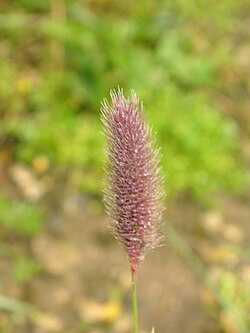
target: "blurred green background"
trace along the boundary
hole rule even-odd
[[[61,314],[57,313],[62,307],[55,302],[51,309],[44,304],[38,292],[45,293],[52,275],[61,279],[70,275],[71,268],[66,259],[65,270],[56,270],[63,238],[71,249],[65,253],[73,251],[80,265],[87,262],[77,256],[80,241],[68,225],[83,223],[79,227],[86,242],[86,253],[103,252],[103,248],[114,251],[118,245],[112,242],[105,227],[101,199],[103,180],[103,142],[100,119],[100,104],[112,88],[123,87],[126,95],[133,88],[143,102],[162,151],[162,166],[171,218],[166,233],[171,247],[160,252],[162,259],[167,251],[185,267],[191,264],[191,273],[198,278],[196,295],[204,306],[203,316],[214,320],[211,328],[201,323],[196,333],[249,333],[250,292],[249,287],[250,268],[248,243],[250,239],[249,218],[250,110],[250,35],[249,31],[250,9],[249,0],[222,0],[218,2],[201,0],[139,0],[135,1],[95,0],[24,0],[6,1],[0,0],[0,254],[1,268],[0,287],[0,332],[116,332],[128,332],[129,328],[118,323],[119,311],[129,314],[129,296],[118,272],[110,274],[118,285],[115,290],[103,282],[109,275],[109,271],[99,273],[98,289],[102,283],[110,288],[104,291],[90,293],[91,300],[77,300],[72,290]],[[178,315],[177,323],[170,328],[163,317],[164,309],[155,307],[154,313],[161,313],[160,320],[153,316],[156,332],[189,333],[179,324],[184,321],[185,311]],[[146,309],[142,310],[141,319],[145,332],[149,332],[151,323],[146,323]],[[92,274],[83,270],[79,276],[91,290],[91,285],[85,277]],[[93,306],[96,317],[92,318],[84,309]],[[55,251],[59,256],[48,267],[49,258]],[[73,312],[64,321],[64,314],[67,310]],[[190,308],[191,298],[183,302]],[[239,277],[239,266],[245,274]],[[231,262],[231,255],[236,257],[236,262]],[[91,221],[92,230],[85,226]],[[123,320],[130,324],[130,317]]]

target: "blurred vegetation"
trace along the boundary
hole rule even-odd
[[[14,280],[19,283],[27,281],[39,272],[40,268],[38,263],[33,259],[28,257],[21,257],[15,262],[15,266],[12,273],[13,277]]]
[[[88,6],[82,1],[15,1],[3,6],[0,22],[0,30],[2,39],[0,68],[1,76],[1,135],[15,138],[16,144],[12,148],[16,160],[30,165],[37,156],[45,156],[54,170],[68,170],[67,176],[74,178],[74,185],[85,192],[100,193],[102,182],[103,141],[100,132],[99,109],[101,100],[109,94],[109,90],[119,85],[128,91],[133,88],[143,100],[159,138],[158,143],[162,148],[163,166],[168,192],[186,191],[201,197],[212,191],[238,189],[244,181],[245,174],[238,141],[238,128],[234,121],[222,113],[213,96],[226,85],[227,78],[224,73],[231,70],[233,44],[228,41],[227,34],[232,33],[233,18],[229,14],[239,10],[239,4],[229,0],[222,1],[213,8],[205,9],[202,1],[161,1],[131,2],[117,5],[104,1],[93,2]],[[242,11],[247,3],[241,0]]]
[[[39,212],[33,204],[25,202],[22,200],[8,200],[6,197],[0,196],[0,209],[1,213],[0,226],[4,227],[13,232],[20,233],[18,234],[29,236],[33,236],[37,234],[41,231],[41,217]]]
[[[249,96],[248,53],[244,51],[247,28],[245,16],[250,9],[249,0],[223,0],[209,4],[203,0],[142,0],[132,1],[96,0],[87,2],[82,0],[15,0],[10,2],[0,1],[0,173],[3,190],[0,194],[0,237],[7,240],[10,232],[18,239],[27,240],[40,233],[43,225],[40,201],[53,192],[59,197],[67,191],[100,196],[103,182],[103,139],[100,133],[101,125],[99,118],[101,100],[108,96],[110,89],[123,87],[126,94],[133,88],[143,101],[162,151],[162,165],[169,199],[183,192],[199,202],[206,202],[217,192],[241,193],[249,179],[246,152],[242,143],[250,131],[250,118],[246,114],[245,95]],[[214,287],[225,313],[238,328],[232,332],[247,333],[250,326],[247,316],[249,287],[238,286],[236,275],[230,273]],[[29,250],[21,256],[12,255],[15,259],[12,270],[12,278],[18,282],[25,283],[40,271],[39,264],[30,257]],[[14,182],[18,189],[13,195],[12,189],[4,191],[5,185]],[[7,252],[4,242],[0,246],[0,253]],[[23,182],[29,183],[30,191]],[[231,332],[224,327],[224,332]]]

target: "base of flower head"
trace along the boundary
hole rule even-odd
[[[131,272],[133,275],[134,275],[136,271],[137,265],[133,263],[130,264]]]

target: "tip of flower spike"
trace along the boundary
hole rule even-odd
[[[103,132],[107,142],[106,151],[107,160],[106,167],[106,183],[104,191],[104,200],[110,220],[111,229],[115,236],[120,242],[126,250],[131,266],[131,271],[135,271],[138,264],[143,258],[146,251],[158,246],[161,238],[160,231],[160,223],[163,206],[162,201],[162,179],[160,175],[159,160],[159,151],[154,147],[155,141],[151,129],[145,120],[143,107],[136,95],[135,92],[131,92],[130,97],[126,99],[121,88],[117,90],[111,90],[111,101],[110,105],[106,100],[102,105],[102,120],[104,128]]]

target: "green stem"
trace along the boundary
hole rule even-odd
[[[136,285],[135,274],[134,270],[131,270],[132,282],[132,305],[133,317],[134,333],[137,333],[138,331],[138,323],[137,306],[137,296]]]

